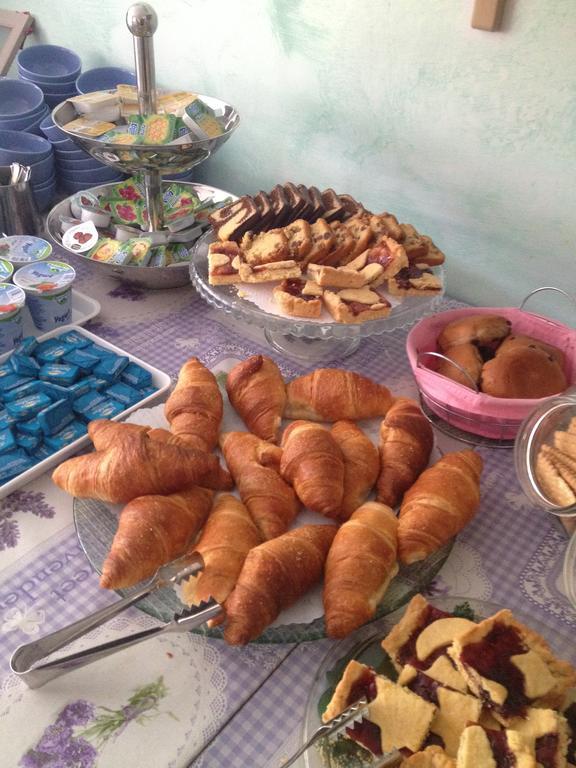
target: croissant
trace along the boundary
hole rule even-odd
[[[213,492],[202,488],[191,488],[185,491],[169,495],[147,495],[138,497],[129,502],[120,513],[118,528],[113,540],[110,551],[103,565],[100,586],[109,589],[126,588],[152,576],[159,567],[183,554],[194,540],[210,511]]]
[[[380,465],[378,450],[371,441],[353,421],[338,421],[332,426],[331,433],[342,452],[344,460],[344,493],[339,518],[346,521],[354,511],[364,502],[375,483],[379,473]]]
[[[197,604],[212,597],[222,604],[228,597],[235,585],[245,559],[250,550],[260,544],[262,540],[259,532],[248,511],[241,501],[231,494],[221,494],[216,501],[195,548],[203,557],[205,566],[203,570],[196,579],[190,579],[184,583],[182,591],[184,601],[188,604]]]
[[[474,517],[480,502],[480,478],[483,466],[482,458],[471,449],[447,454],[431,467],[425,470],[405,494],[400,510],[398,532],[399,559],[403,563],[412,563],[423,559],[441,547],[460,531]]]
[[[282,478],[279,473],[281,448],[266,442],[247,432],[229,432],[221,436],[220,444],[226,462],[237,485],[241,499],[248,509],[261,534],[263,540],[271,539],[287,531],[299,511],[299,503],[293,489]]]
[[[252,549],[246,558],[235,587],[225,604],[226,620],[224,638],[230,645],[241,645],[255,639],[274,621],[281,611],[294,603],[320,579],[327,554],[337,529],[331,525],[309,525],[297,528]]]
[[[342,452],[331,433],[321,425],[305,421],[295,421],[285,430],[282,440],[283,451],[280,466],[280,472],[283,478],[292,485],[300,501],[311,510],[333,518],[338,518],[342,504],[344,489],[344,460]]]
[[[331,638],[343,638],[372,618],[393,577],[398,572],[397,555],[397,535],[398,521],[390,508],[377,502],[367,502],[358,508],[346,522],[337,531],[326,561],[323,600],[327,633]]]
[[[432,427],[415,401],[405,398],[400,398],[392,406],[381,424],[379,445],[380,457],[380,473],[377,484],[377,500],[391,507],[398,506],[404,493],[415,481],[428,464],[434,440]]]
[[[232,487],[231,475],[219,465],[218,456],[190,448],[184,449],[178,446],[165,444],[148,439],[144,434],[137,434],[104,450],[70,459],[62,463],[53,473],[52,479],[60,488],[77,497],[98,499],[113,503],[125,503],[139,496],[155,494],[171,494],[195,485],[226,490]]]
[[[151,427],[124,422],[118,422],[105,419],[98,419],[88,422],[88,434],[97,451],[104,450],[126,437],[130,437],[141,434],[147,434],[151,429]]]
[[[193,447],[207,451],[213,450],[218,442],[218,435],[223,413],[223,400],[215,376],[196,358],[191,358],[181,368],[177,382],[165,405],[165,415],[173,433],[184,439]]]
[[[306,419],[314,421],[323,421],[334,422],[341,419],[354,420],[366,419],[385,415],[395,399],[386,387],[356,373],[339,369],[318,369],[307,375],[293,379],[287,386],[287,402],[283,417],[290,419]]]
[[[230,402],[250,431],[262,439],[276,443],[286,400],[286,387],[279,369],[271,359],[262,355],[254,355],[234,367],[227,376],[226,387]]]

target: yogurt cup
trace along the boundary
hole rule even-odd
[[[23,310],[26,298],[23,290],[15,285],[8,283],[0,283],[0,353],[10,352],[22,339],[23,335]]]
[[[6,283],[10,282],[14,271],[14,265],[10,262],[0,258],[0,283]]]
[[[14,275],[13,279],[15,284],[25,292],[26,302],[35,325],[39,330],[47,331],[72,322],[72,284],[75,278],[75,270],[69,265],[63,262],[53,261],[43,261],[20,268]]]
[[[50,257],[52,250],[52,246],[45,240],[34,236],[14,235],[0,238],[0,258],[9,262],[17,269],[24,266],[35,263]]]

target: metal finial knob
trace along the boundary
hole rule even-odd
[[[129,7],[126,17],[126,22],[129,30],[134,36],[143,37],[152,37],[157,29],[158,21],[156,13],[152,7],[146,3],[136,3]]]

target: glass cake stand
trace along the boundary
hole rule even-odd
[[[363,339],[392,332],[398,329],[408,327],[421,318],[436,311],[444,290],[435,295],[423,297],[408,296],[395,305],[387,317],[358,324],[351,324],[295,318],[273,313],[263,309],[243,293],[244,286],[228,285],[210,285],[208,278],[208,246],[217,238],[211,229],[199,239],[193,248],[190,264],[190,278],[200,295],[212,306],[230,314],[239,321],[261,327],[268,342],[274,349],[290,357],[309,362],[325,361],[344,358],[356,351]],[[444,282],[443,269],[438,267],[433,270]]]

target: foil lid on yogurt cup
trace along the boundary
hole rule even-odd
[[[45,261],[23,267],[16,272],[13,278],[17,286],[25,291],[44,296],[54,295],[62,292],[69,288],[75,279],[76,274],[74,268],[64,262],[50,261]]]
[[[52,246],[44,239],[33,236],[15,235],[5,237],[0,239],[0,259],[19,264],[27,264],[36,262],[48,258],[52,252]]]
[[[23,308],[25,304],[25,294],[23,290],[14,284],[8,283],[0,283],[0,319],[9,317],[15,314]]]
[[[4,259],[0,259],[0,283],[4,283],[10,280],[12,276],[14,271],[14,267],[12,263]]]

